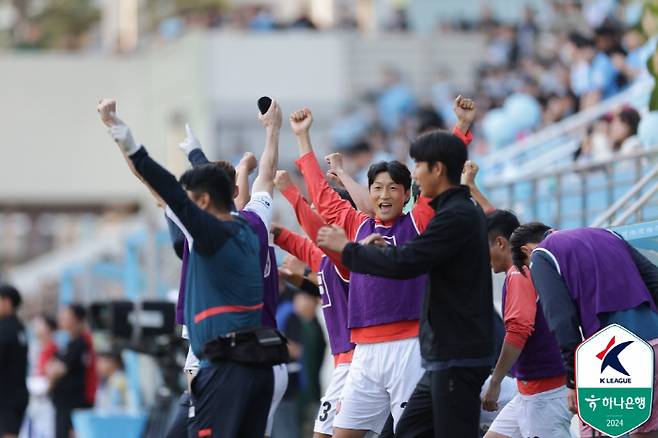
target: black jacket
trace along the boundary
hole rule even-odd
[[[382,248],[351,243],[346,246],[342,256],[343,262],[351,271],[399,279],[412,278],[425,273],[429,276],[428,289],[425,295],[420,324],[420,340],[422,357],[429,361],[444,361],[453,359],[484,358],[493,355],[493,340],[492,336],[493,316],[492,288],[486,218],[482,210],[471,198],[468,187],[461,186],[445,191],[430,203],[437,213],[423,234],[401,246]]]

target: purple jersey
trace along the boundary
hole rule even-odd
[[[258,215],[254,212],[246,210],[242,210],[238,214],[249,224],[251,228],[258,236],[260,248],[259,255],[261,270],[263,273],[263,295],[262,324],[267,327],[276,328],[276,321],[275,317],[279,291],[278,288],[278,273],[274,249],[269,246],[269,238],[266,226]],[[187,274],[187,268],[189,256],[189,249],[187,240],[185,240],[184,245],[182,270],[181,273],[181,281],[179,287],[179,294],[176,312],[176,322],[180,324],[185,324],[183,314],[184,310],[185,290],[185,281]]]
[[[329,337],[330,345],[332,354],[334,355],[352,350],[355,346],[350,341],[350,332],[347,321],[349,281],[342,278],[336,266],[327,256],[323,256],[318,275],[318,284],[322,301],[322,308]]]
[[[581,228],[551,233],[535,250],[546,252],[554,262],[568,289],[572,299],[578,309],[584,336],[588,338],[601,328],[601,322],[599,318],[601,314],[631,309],[647,303],[655,313],[656,308],[624,241],[609,230],[593,228]]]
[[[406,280],[397,280],[352,272],[350,279],[348,319],[350,329],[403,321],[411,321],[419,319],[427,282],[426,275]],[[378,233],[392,246],[401,245],[413,239],[419,235],[411,214],[406,214],[397,219],[393,225],[389,227],[377,224],[374,219],[367,219],[360,227],[354,240],[358,242],[373,233]]]
[[[533,332],[527,340],[519,357],[511,371],[513,376],[520,380],[534,380],[564,375],[565,371],[563,362],[557,342],[553,334],[549,328],[538,299]],[[505,307],[508,281],[507,277],[503,286],[502,295],[502,300],[503,318],[505,315]],[[529,271],[525,275],[530,275]]]

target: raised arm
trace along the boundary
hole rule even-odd
[[[316,241],[319,229],[326,225],[326,224],[320,216],[315,212],[304,198],[296,185],[295,186],[287,172],[281,170],[277,172],[275,179],[275,184],[277,188],[292,206],[299,224],[310,239],[311,243]],[[338,253],[326,250],[322,250],[332,261],[337,267],[341,274],[345,278],[349,277],[349,270],[342,264],[341,255]]]
[[[117,125],[117,129],[123,129],[120,125],[124,124],[116,116],[116,101],[112,99],[102,99],[97,107],[97,110],[101,118],[101,120],[107,127],[111,129]],[[123,157],[130,170],[147,188],[155,200],[157,205],[161,208],[165,208],[165,203],[160,196],[142,177],[136,170],[132,162],[126,153],[122,150]]]
[[[366,214],[371,217],[374,217],[374,211],[372,207],[372,203],[369,195],[368,188],[358,183],[344,170],[342,156],[340,153],[333,153],[326,156],[325,160],[329,166],[329,173],[335,175],[347,191],[354,202],[358,210]]]
[[[238,187],[238,194],[234,201],[235,201],[236,209],[241,211],[251,201],[251,194],[249,184],[249,175],[257,168],[258,164],[256,158],[252,152],[245,152],[236,169],[236,183]]]
[[[312,123],[312,114],[308,108],[292,113],[290,117],[291,128],[297,137],[301,157],[295,162],[303,176],[312,201],[315,205],[321,217],[329,224],[335,224],[345,228],[350,239],[355,239],[359,225],[369,218],[367,214],[355,210],[348,201],[342,199],[328,184],[325,179],[316,157],[313,152],[310,140],[309,130]]]
[[[102,117],[107,114],[112,118],[113,124],[110,128],[110,135],[119,146],[123,154],[129,158],[140,179],[153,189],[179,220],[181,225],[194,241],[194,248],[202,255],[213,255],[236,230],[236,225],[230,221],[221,221],[192,202],[175,177],[151,158],[144,147],[137,145],[128,126],[113,113],[99,111]]]
[[[481,193],[475,182],[475,178],[479,170],[478,165],[472,161],[466,161],[462,174],[462,183],[468,186],[473,198],[480,206],[484,211],[486,215],[492,212],[496,209],[494,205]]]
[[[282,115],[280,107],[276,100],[273,100],[267,112],[263,115],[259,115],[259,120],[265,129],[266,137],[265,148],[261,156],[258,174],[253,184],[252,189],[254,193],[261,192],[266,192],[272,195],[274,185],[273,181],[278,165],[278,155],[279,135],[282,122]]]

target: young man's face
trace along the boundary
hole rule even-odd
[[[10,299],[5,297],[0,297],[0,318],[2,318],[10,316],[13,312],[13,307],[12,303]]]
[[[409,190],[406,190],[402,184],[395,183],[388,172],[381,172],[375,178],[369,190],[371,200],[375,215],[379,219],[384,222],[392,220],[402,215],[403,208],[409,197]]]
[[[413,174],[415,180],[420,189],[422,196],[432,199],[438,196],[440,179],[439,174],[439,163],[434,164],[431,169],[426,162],[416,162]]]
[[[511,260],[511,249],[507,240],[501,236],[497,236],[489,239],[489,247],[491,266],[494,273],[506,272]]]

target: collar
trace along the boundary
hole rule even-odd
[[[467,200],[470,196],[470,189],[464,185],[460,185],[449,189],[445,191],[433,199],[429,204],[434,210],[439,211],[448,201],[454,197],[463,197]]]

